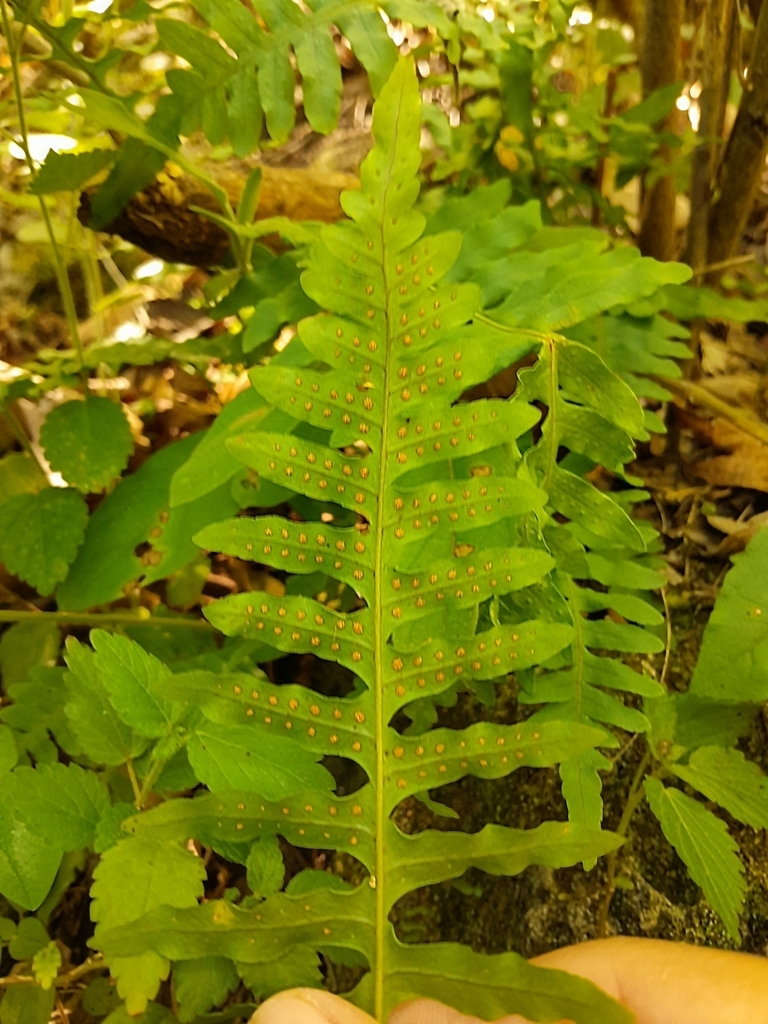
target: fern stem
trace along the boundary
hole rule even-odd
[[[642,787],[642,783],[651,760],[651,752],[649,747],[637,768],[630,787],[624,809],[616,833],[622,837],[626,836],[632,817],[637,809],[645,798],[645,791]],[[618,851],[614,850],[607,856],[607,868],[606,889],[598,920],[597,936],[601,938],[608,937],[608,918],[610,906],[615,889],[615,879]]]
[[[169,627],[182,627],[210,631],[216,630],[207,620],[178,617],[159,618],[145,617],[129,612],[99,613],[74,613],[63,611],[42,612],[0,610],[0,623],[16,623],[43,617],[50,621],[69,624],[99,627],[109,623],[116,625],[138,625],[162,628]]]
[[[66,266],[56,239],[49,211],[43,196],[39,196],[39,206],[48,236],[52,251],[54,267],[70,336],[78,357],[79,369],[82,375],[84,371],[83,349],[73,294]],[[28,145],[28,133],[18,63],[18,47],[13,40],[6,0],[0,0],[0,16],[2,20],[3,31],[8,42],[8,48],[14,92],[18,114],[21,145],[33,182],[38,173]]]

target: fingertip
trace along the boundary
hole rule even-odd
[[[265,1001],[251,1018],[250,1024],[375,1024],[372,1018],[343,999],[323,990],[308,988],[298,988],[279,993]]]

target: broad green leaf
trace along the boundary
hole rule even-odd
[[[314,130],[327,135],[336,125],[340,109],[342,84],[340,67],[337,62],[335,48],[329,27],[326,23],[306,29],[295,41],[294,46],[297,65],[302,78],[305,111],[307,119]]]
[[[109,805],[109,797],[106,788],[97,775],[74,764],[43,764],[34,769],[26,767],[17,768],[8,782],[9,797],[17,816],[32,833],[63,851],[76,850],[92,845],[97,824]]]
[[[80,190],[97,174],[115,161],[117,154],[115,150],[96,149],[74,154],[51,151],[37,173],[29,190],[32,194],[41,195],[55,192]]]
[[[173,981],[175,995],[179,1005],[178,1019],[183,1022],[194,1021],[199,1014],[204,1014],[222,1003],[226,998],[227,994],[238,986],[238,974],[231,960],[218,956],[210,956],[200,959],[181,961],[173,965]]]
[[[0,727],[0,776],[14,768],[18,759],[18,753],[13,732],[9,727],[4,725]]]
[[[0,893],[27,910],[36,910],[44,900],[52,885],[61,860],[61,850],[33,834],[16,815],[13,807],[5,793],[0,798]]]
[[[96,936],[137,919],[158,907],[178,908],[195,906],[203,891],[202,885],[205,869],[201,859],[173,843],[158,843],[136,837],[120,843],[105,852],[95,870],[91,892],[93,899],[91,914],[97,925]],[[148,948],[125,956],[119,951],[109,957],[110,972],[117,981],[118,992],[126,1001],[126,1008],[133,1016],[142,1013],[171,968],[169,961]]]
[[[227,439],[245,431],[257,429],[269,409],[264,399],[253,388],[248,388],[226,405],[184,463],[174,473],[171,481],[170,494],[171,507],[182,505],[199,498],[229,480],[242,469],[242,463],[229,452],[226,446]]]
[[[32,585],[43,595],[49,595],[55,588],[57,583],[64,579],[84,538],[88,510],[82,496],[72,489],[49,487],[35,494],[17,494],[0,504],[0,559],[9,571]]]
[[[61,643],[61,631],[59,625],[44,616],[30,618],[10,626],[0,637],[0,669],[5,694],[12,695],[15,684],[29,682],[31,670],[40,665],[52,665],[56,661]]]
[[[25,917],[20,920],[13,940],[9,946],[8,952],[17,961],[30,959],[47,945],[49,941],[49,935],[43,923],[36,917]]]
[[[67,610],[80,610],[120,599],[127,584],[140,579],[146,583],[169,575],[198,556],[198,549],[191,539],[193,534],[209,523],[223,519],[238,510],[225,485],[175,511],[169,508],[170,481],[175,470],[187,460],[204,435],[195,433],[154,453],[137,472],[124,477],[97,509],[89,521],[84,543],[64,585],[58,589],[57,597],[60,607]],[[152,548],[140,558],[135,553],[135,548],[147,542],[151,542]]]
[[[26,453],[13,452],[0,459],[0,503],[17,494],[36,494],[48,486],[47,480],[38,462]]]
[[[70,401],[57,406],[47,415],[41,430],[41,442],[47,459],[52,469],[59,472],[68,483],[86,493],[102,490],[117,477],[125,467],[134,445],[129,425],[121,405],[103,397],[87,395],[84,401]]]
[[[750,731],[757,710],[754,705],[729,703],[713,699],[698,697],[690,693],[680,694],[671,693],[645,701],[643,709],[651,723],[652,739],[657,748],[674,749],[675,759],[683,752],[706,746],[732,746]]]
[[[149,143],[151,138],[147,130],[146,124],[118,98],[92,89],[80,88],[78,93],[82,100],[88,117],[101,128],[118,131],[126,135]],[[72,108],[78,113],[80,108]]]
[[[210,721],[196,726],[188,747],[189,759],[199,779],[215,792],[241,792],[258,793],[270,800],[276,800],[310,787],[329,789],[332,780],[326,770],[316,763],[316,756],[299,748],[290,737],[274,735],[265,729],[254,726],[220,726]]]
[[[651,809],[659,821],[665,836],[685,863],[692,878],[702,889],[711,906],[720,917],[734,940],[739,941],[739,915],[742,909],[746,884],[743,877],[744,869],[739,857],[737,844],[728,833],[725,823],[698,802],[674,788],[664,786],[655,778],[647,777],[644,784]]]
[[[264,999],[293,987],[323,988],[323,981],[318,954],[309,946],[297,946],[272,962],[255,964],[237,963],[236,967],[240,977],[256,998]]]
[[[757,765],[747,760],[739,750],[715,746],[705,746],[694,751],[687,765],[677,764],[668,765],[671,771],[705,796],[727,810],[732,816],[756,829],[768,829],[768,780]]]
[[[70,671],[67,683],[67,700],[65,711],[72,730],[88,756],[98,763],[109,765],[118,765],[141,754],[148,746],[148,738],[134,732],[120,717],[112,703],[94,652],[73,638],[68,638],[66,660]]]
[[[166,158],[164,154],[139,138],[129,137],[121,146],[109,175],[90,200],[88,226],[93,230],[104,229],[114,221],[124,209],[132,197],[152,183],[165,166]]]
[[[727,575],[704,633],[701,650],[691,682],[690,692],[695,696],[733,702],[753,701],[760,702],[768,699],[768,529],[761,529],[750,542],[745,552],[735,557],[733,567]]]
[[[38,985],[14,985],[4,990],[4,994],[0,1006],[0,1024],[49,1024],[55,1001],[55,994],[52,988],[46,990]]]

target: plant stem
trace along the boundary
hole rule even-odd
[[[142,798],[141,787],[139,783],[132,757],[128,756],[126,759],[126,767],[133,791],[134,795],[134,804],[139,811],[142,805]]]
[[[619,835],[625,838],[633,814],[645,798],[645,792],[641,785],[651,759],[651,752],[649,748],[638,766],[632,781],[619,825],[615,831]],[[615,889],[615,876],[618,851],[614,850],[607,856],[607,875],[605,896],[599,912],[597,935],[602,938],[607,937],[608,931],[608,916],[611,902]]]
[[[49,211],[43,197],[39,196],[39,205],[51,246],[55,271],[70,336],[78,357],[81,374],[84,370],[83,351],[74,299],[68,275],[55,234]],[[17,107],[22,149],[33,180],[37,172],[28,144],[28,135],[18,63],[18,48],[13,42],[6,0],[0,0],[0,13],[3,29],[8,45],[15,99]]]
[[[653,379],[670,390],[683,394],[689,401],[706,407],[722,416],[743,432],[768,445],[768,426],[748,414],[724,401],[699,384],[681,379],[675,380],[666,378],[654,377]]]
[[[73,613],[64,611],[36,612],[0,610],[0,623],[14,623],[44,616],[51,621],[72,624],[98,627],[110,623],[117,625],[140,625],[160,628],[171,627],[185,627],[210,631],[214,631],[214,627],[205,619],[190,619],[181,617],[155,618],[148,616],[144,617],[131,612],[95,613]]]
[[[144,780],[137,798],[137,809],[142,810],[148,797],[168,760],[164,760],[155,761]]]
[[[102,970],[106,970],[107,966],[101,954],[96,954],[76,967],[54,978],[53,985],[57,988],[65,988],[87,974]],[[20,984],[38,984],[36,977],[22,975],[11,975],[0,978],[0,988]]]

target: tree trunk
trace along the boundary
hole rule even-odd
[[[746,84],[737,116],[728,141],[718,177],[719,194],[712,207],[709,226],[709,244],[707,262],[711,264],[726,260],[733,255],[742,236],[759,187],[768,147],[768,3],[762,3],[756,27],[753,53]]]
[[[701,141],[692,158],[691,207],[686,260],[694,268],[702,268],[708,262],[708,227],[719,155],[721,151],[727,89],[724,85],[730,78],[730,47],[734,13],[734,0],[710,0],[705,8],[701,74],[702,90],[699,98],[700,116],[698,131]]]
[[[640,60],[644,96],[648,95],[662,86],[678,81],[681,77],[680,42],[685,0],[647,0],[645,16],[644,39]],[[643,202],[643,217],[639,240],[640,251],[661,260],[674,260],[676,253],[675,214],[676,192],[673,174],[667,174],[656,182],[645,194]],[[665,162],[671,162],[673,153],[668,146],[662,145],[657,154]],[[675,115],[674,110],[667,120],[667,128],[672,126]]]

